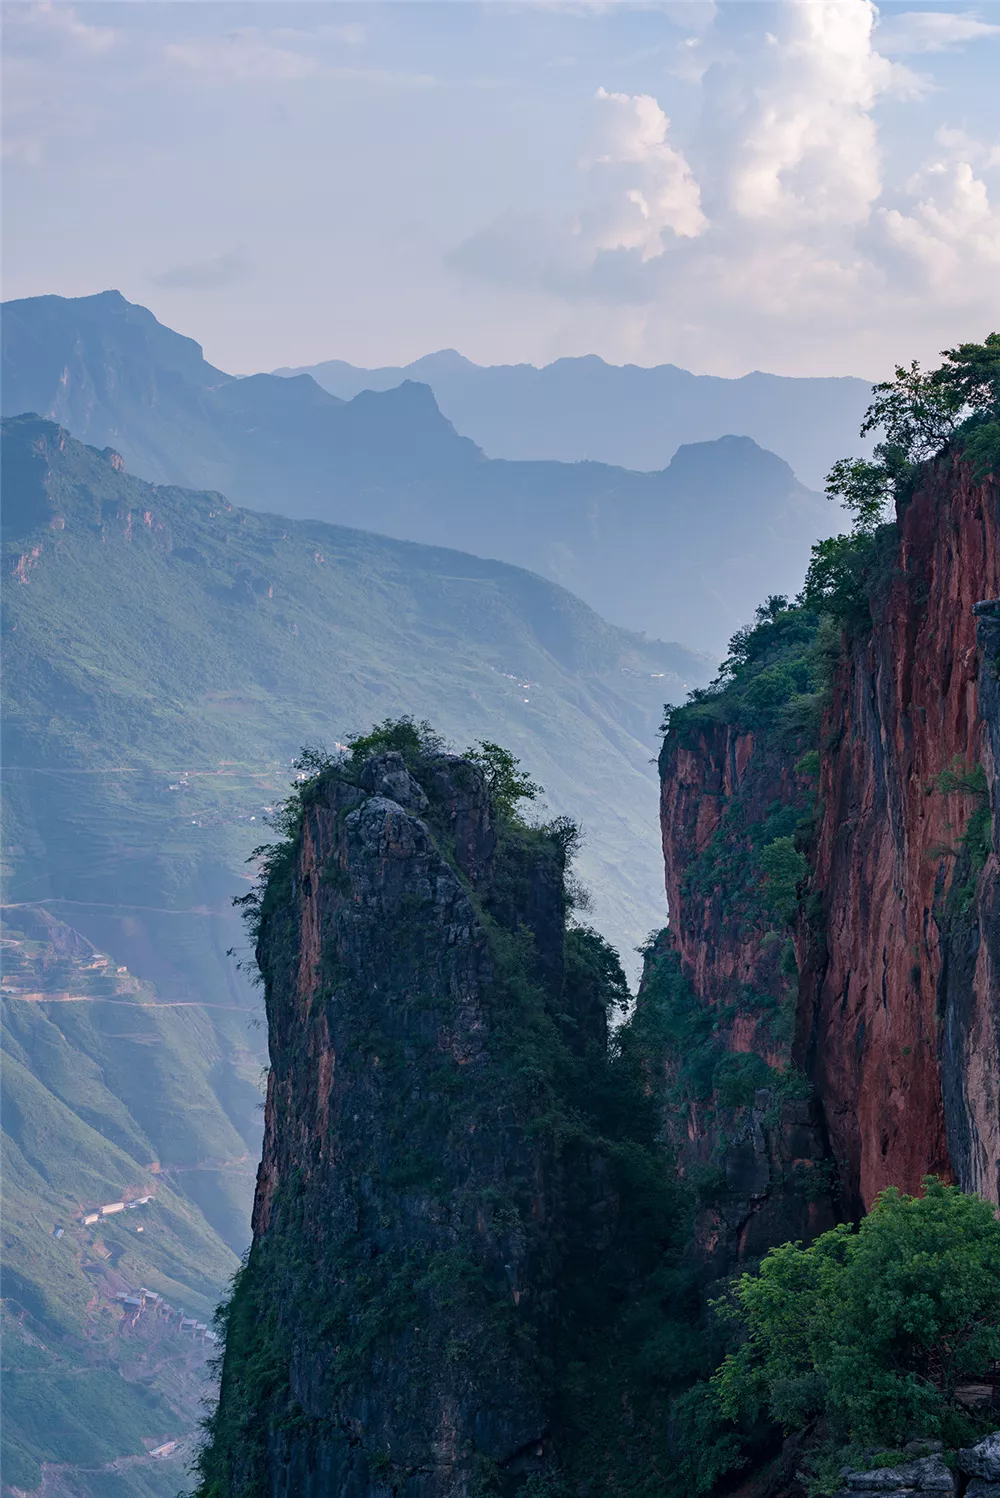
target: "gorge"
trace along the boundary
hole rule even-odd
[[[438,1495],[708,1492],[728,1472],[776,1458],[781,1426],[698,1425],[726,1339],[708,1304],[727,1278],[787,1240],[807,1241],[874,1206],[887,1186],[915,1193],[929,1174],[997,1204],[1000,959],[995,811],[1000,692],[1000,487],[956,440],[898,485],[896,520],[826,544],[798,602],[772,596],[734,641],[718,681],[669,713],[659,764],[669,926],[649,941],[635,1013],[607,1035],[607,1018],[622,1001],[616,960],[602,941],[570,919],[566,825],[530,828],[481,764],[445,756],[419,736],[358,740],[348,758],[319,765],[287,810],[288,841],[274,853],[253,909],[268,1010],[272,1066],[251,1254],[230,1302],[220,1405],[202,1459],[202,1495]]]

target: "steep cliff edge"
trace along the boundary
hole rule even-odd
[[[833,1180],[823,1119],[806,1077],[792,1063],[798,1003],[797,965],[790,926],[807,863],[799,847],[815,816],[817,767],[815,754],[817,618],[775,597],[759,613],[757,628],[738,635],[719,685],[671,714],[660,758],[662,836],[670,923],[648,950],[639,1007],[653,1000],[670,1014],[663,1055],[666,1089],[664,1125],[682,1173],[696,1189],[699,1201],[694,1240],[696,1256],[707,1270],[723,1276],[738,1262],[759,1258],[776,1241],[813,1237],[833,1224]]]
[[[701,1259],[720,1273],[784,1237],[812,1238],[837,1206],[858,1213],[888,1184],[914,1191],[930,1172],[997,1200],[1000,1149],[1000,899],[993,819],[1000,729],[1000,580],[1000,489],[949,452],[932,464],[877,537],[860,620],[847,631],[818,603],[769,599],[753,628],[740,632],[717,684],[671,714],[661,754],[661,818],[670,924],[648,953],[642,995],[670,987],[687,1022],[674,1024],[663,1054],[673,1104],[664,1117],[684,1174],[714,1190],[701,1186],[697,1245]]]
[[[821,939],[803,940],[802,1021],[809,1026],[808,1065],[824,1104],[832,1141],[851,1199],[867,1207],[887,1184],[913,1191],[927,1172],[943,1175],[996,1201],[1000,1155],[1000,936],[996,849],[991,810],[996,804],[998,625],[995,614],[975,607],[1000,595],[1000,492],[995,478],[977,482],[958,458],[941,458],[899,513],[895,565],[883,598],[874,605],[871,635],[852,642],[837,670],[822,733],[820,795],[823,809],[816,836],[813,883],[820,910]]]
[[[225,1315],[226,1345],[220,1402],[202,1464],[205,1498],[349,1498],[459,1498],[513,1492],[532,1477],[586,1463],[594,1473],[642,1430],[647,1455],[667,1421],[652,1411],[672,1378],[689,1376],[672,1344],[662,1377],[645,1339],[661,1335],[664,1317],[623,1330],[621,1318],[641,1308],[651,1278],[683,1321],[683,1276],[668,1279],[686,1229],[638,1056],[608,1045],[607,1011],[628,997],[615,955],[593,931],[567,926],[566,825],[530,829],[511,814],[479,765],[439,753],[432,742],[406,755],[390,750],[322,765],[289,806],[289,840],[270,854],[266,882],[254,911],[272,1057],[252,1250]]]

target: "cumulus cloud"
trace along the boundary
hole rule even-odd
[[[468,239],[451,258],[465,272],[516,285],[538,285],[576,305],[632,307],[629,357],[642,357],[643,344],[694,359],[709,330],[723,326],[734,361],[773,340],[788,348],[818,339],[862,348],[911,304],[925,323],[996,303],[998,256],[997,214],[985,177],[993,149],[943,131],[929,160],[909,185],[886,182],[877,110],[882,99],[917,100],[927,94],[928,82],[879,50],[876,7],[867,0],[783,0],[774,6],[722,6],[710,30],[697,40],[702,116],[679,140],[657,98],[600,90],[596,105],[603,146],[583,160],[580,210],[562,222],[508,215]]]
[[[594,249],[637,249],[644,262],[662,252],[666,233],[685,238],[697,237],[707,224],[700,205],[700,190],[683,155],[668,139],[670,122],[653,96],[607,92],[602,86],[596,96],[603,109],[606,146],[591,167],[601,198],[587,214]]]
[[[908,260],[911,279],[943,301],[952,302],[962,286],[984,287],[1000,275],[1000,208],[991,201],[986,181],[977,175],[970,161],[930,161],[921,175],[923,191],[916,202],[904,210],[893,208],[885,210],[882,223],[889,241]]]
[[[973,13],[918,11],[897,14],[880,23],[877,34],[879,47],[883,52],[900,54],[927,53],[949,50],[986,37],[1000,34],[1000,25],[985,22]]]

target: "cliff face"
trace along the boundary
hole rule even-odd
[[[672,987],[671,1008],[688,1010],[694,1021],[674,1035],[664,1054],[668,1101],[664,1119],[681,1171],[699,1193],[693,1248],[706,1273],[724,1275],[738,1262],[760,1257],[774,1242],[813,1237],[834,1223],[827,1141],[821,1115],[802,1078],[791,1067],[797,996],[796,972],[785,907],[794,894],[797,863],[791,835],[811,815],[815,794],[815,765],[808,757],[807,735],[794,729],[786,734],[711,719],[680,726],[667,735],[661,759],[661,822],[670,925],[647,955],[640,1007],[667,983]],[[791,886],[781,889],[764,871],[769,849],[776,847],[792,857]]]
[[[975,606],[1000,594],[1000,493],[994,480],[976,484],[962,463],[942,459],[900,514],[897,564],[883,603],[875,609],[871,637],[853,644],[835,675],[833,702],[823,722],[821,801],[813,880],[822,908],[822,939],[803,942],[802,1019],[809,1026],[808,1063],[823,1101],[831,1137],[851,1197],[866,1207],[887,1184],[913,1191],[924,1174],[937,1173],[997,1200],[1000,1072],[1000,937],[996,854],[990,821],[996,794],[999,624],[994,614],[976,615]]]
[[[716,1203],[701,1204],[700,1257],[721,1271],[782,1237],[812,1237],[834,1206],[861,1209],[887,1184],[913,1191],[932,1172],[996,1199],[1000,1136],[1000,885],[992,819],[1000,738],[1000,605],[989,604],[1000,592],[1000,494],[995,481],[976,482],[960,461],[939,460],[900,515],[889,579],[872,598],[872,629],[845,646],[828,618],[776,607],[741,651],[722,688],[673,715],[661,757],[661,817],[670,925],[648,957],[644,992],[666,961],[710,1032],[714,1069],[696,1097],[676,1091],[666,1122],[688,1175],[711,1159],[725,1178]],[[725,1113],[725,1072],[742,1059],[743,1069],[771,1067],[770,1086],[735,1121]],[[792,1187],[806,1160],[814,1187],[839,1181],[840,1202],[813,1188],[807,1210]],[[664,1051],[668,1078],[684,1069],[687,1041],[678,1031]],[[781,1101],[781,1076],[801,1078],[812,1098]],[[792,1135],[796,1107],[810,1132]],[[763,1103],[772,1130],[754,1127]],[[754,1168],[740,1177],[750,1138]]]
[[[593,931],[567,927],[565,828],[529,829],[495,808],[482,772],[471,762],[428,751],[408,759],[390,752],[323,769],[300,793],[292,838],[273,857],[256,915],[272,1060],[251,1254],[228,1308],[220,1403],[202,1460],[203,1498],[457,1498],[514,1492],[534,1474],[618,1461],[662,1389],[643,1351],[637,1388],[620,1355],[609,1373],[619,1314],[656,1278],[655,1308],[680,1212],[640,1059],[614,1051],[631,1084],[615,1079],[606,1012],[628,994],[616,956]],[[659,1405],[648,1417],[654,1443],[667,1424]]]
[[[540,1465],[548,1420],[541,1370],[544,1310],[554,1268],[552,1157],[530,1131],[532,1105],[497,1053],[508,1017],[479,899],[502,904],[496,839],[482,776],[467,762],[439,758],[417,784],[397,753],[370,759],[356,785],[333,776],[306,809],[287,871],[269,884],[257,955],[265,981],[272,1064],[249,1269],[255,1354],[275,1365],[263,1381],[240,1355],[240,1330],[229,1334],[221,1409],[246,1427],[229,1446],[228,1492],[288,1495],[391,1492],[390,1477],[420,1496],[466,1493],[479,1465],[509,1474]],[[508,877],[506,888],[523,885],[541,966],[549,976],[561,964],[562,862],[550,846]],[[251,1309],[236,1297],[230,1321]]]

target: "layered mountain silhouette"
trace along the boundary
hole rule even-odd
[[[58,421],[83,440],[119,451],[130,469],[152,481],[218,489],[246,507],[358,526],[399,538],[454,547],[531,568],[568,588],[620,625],[718,652],[765,594],[797,588],[813,541],[832,527],[830,505],[802,485],[785,462],[744,435],[683,445],[662,472],[642,473],[596,463],[490,460],[441,413],[430,387],[410,380],[382,392],[365,390],[344,401],[324,390],[309,375],[232,377],[205,362],[198,344],[160,325],[149,311],[108,292],[85,298],[40,297],[5,304],[3,324],[3,409],[8,415],[31,411]]]
[[[595,900],[590,916],[636,966],[634,948],[663,914],[651,753],[663,702],[708,679],[710,663],[686,650],[627,635],[550,581],[503,563],[325,524],[241,510],[219,495],[134,479],[114,449],[86,447],[53,422],[26,415],[3,423],[3,592],[4,968],[0,1005],[4,1059],[4,1292],[13,1330],[5,1344],[3,1465],[10,1483],[34,1489],[44,1462],[57,1463],[66,1494],[90,1498],[107,1476],[119,1498],[170,1498],[182,1488],[212,1348],[201,1336],[246,1243],[259,1140],[264,1033],[254,1025],[260,1001],[228,950],[250,957],[232,897],[248,889],[247,855],[272,837],[266,821],[293,783],[292,759],[305,743],[327,745],[401,712],[433,720],[458,749],[482,739],[508,744],[545,788],[544,815],[571,814],[587,834],[579,869]],[[146,1461],[151,1439],[181,1442],[171,1462]],[[143,1286],[175,1308],[169,1320],[135,1298]],[[157,398],[178,398],[163,362],[154,372]]]
[[[870,398],[871,384],[858,378],[789,378],[756,371],[736,379],[693,374],[672,364],[650,367],[610,365],[596,355],[560,359],[541,368],[529,364],[479,366],[450,348],[425,356],[407,365],[363,369],[336,359],[275,373],[293,376],[307,373],[333,395],[349,400],[362,390],[389,390],[409,379],[429,384],[443,413],[492,457],[522,460],[550,459],[571,462],[589,459],[641,470],[663,469],[683,443],[709,441],[730,433],[743,434],[782,456],[805,483],[819,488],[835,459],[857,449],[857,430]]]

